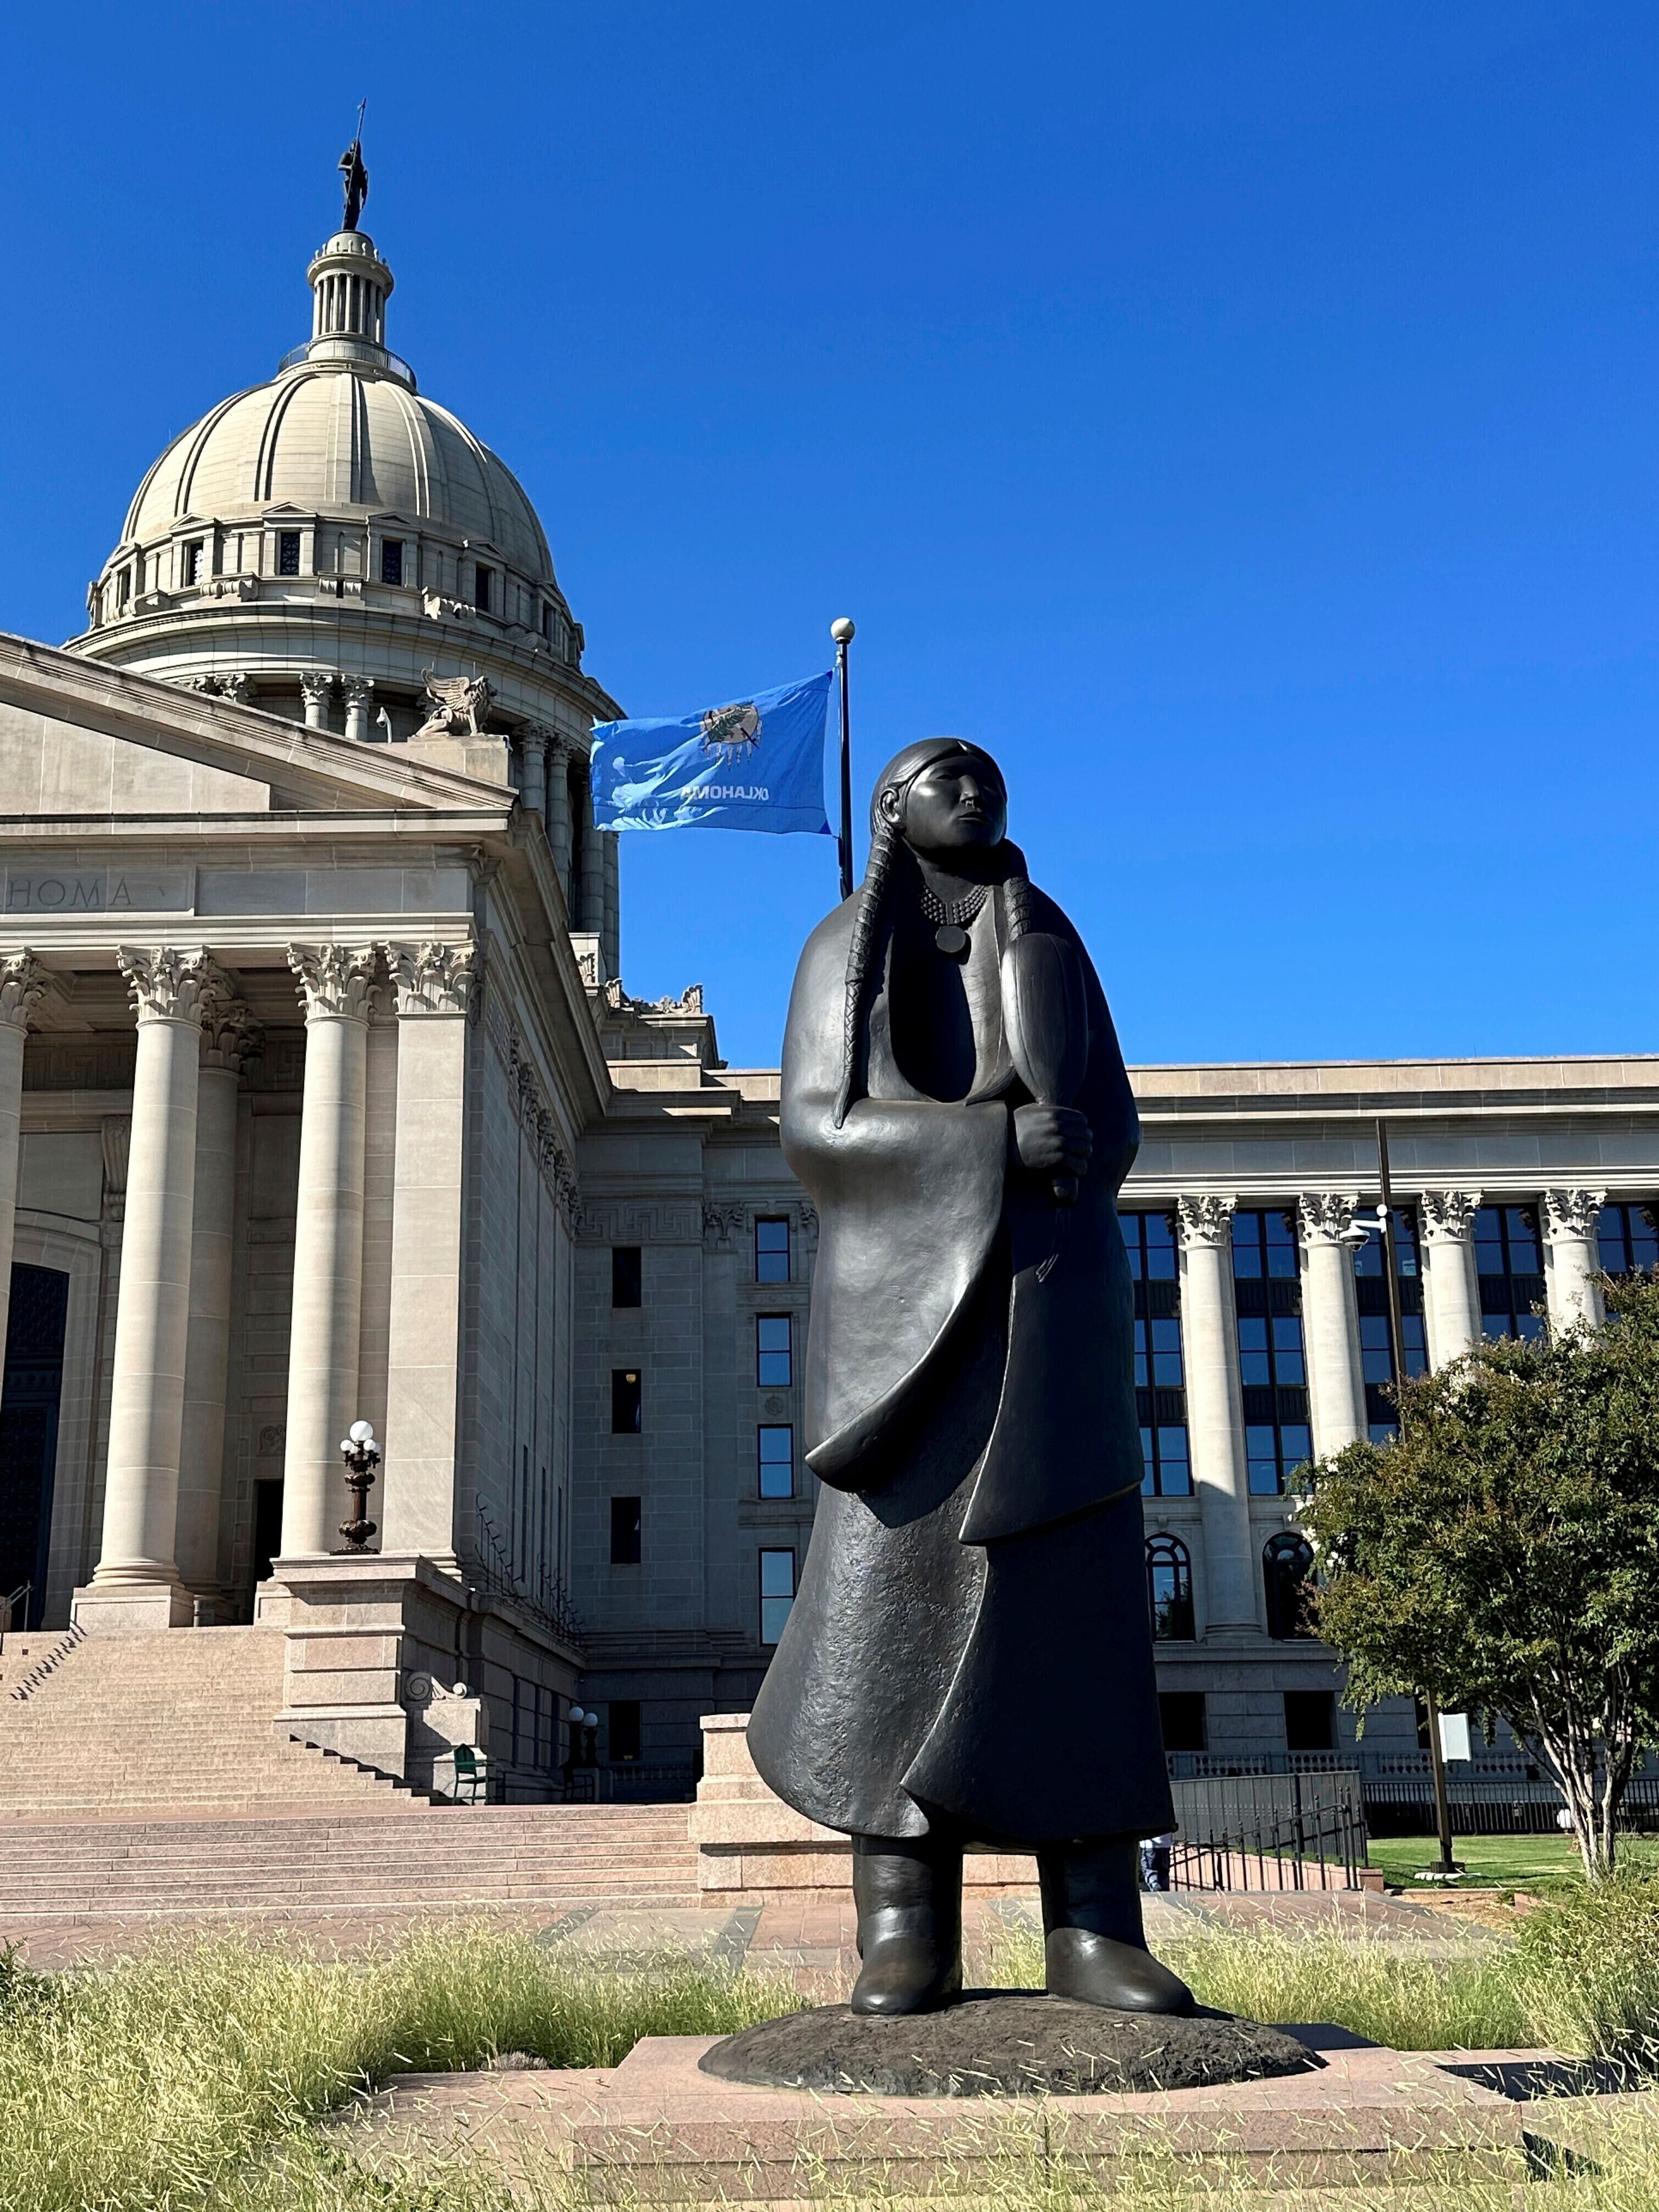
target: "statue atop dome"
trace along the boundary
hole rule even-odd
[[[369,189],[369,176],[362,159],[359,134],[342,155],[337,166],[343,177],[344,207],[343,229],[347,232],[356,232]],[[359,131],[366,101],[359,107]]]

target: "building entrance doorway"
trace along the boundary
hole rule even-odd
[[[0,1408],[0,1601],[18,1595],[13,1626],[39,1628],[45,1606],[70,1276],[66,1272],[17,1263],[11,1268],[9,1313]]]

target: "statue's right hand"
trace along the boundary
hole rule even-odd
[[[1086,1116],[1076,1109],[1032,1103],[1016,1109],[1012,1118],[1015,1143],[1022,1165],[1033,1175],[1082,1176],[1087,1172],[1092,1152],[1092,1134]]]

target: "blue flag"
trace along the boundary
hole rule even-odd
[[[781,833],[830,834],[823,795],[824,733],[832,673],[829,672],[678,719],[655,718],[601,723],[593,728],[591,772],[594,820],[602,830],[666,829],[703,826]]]

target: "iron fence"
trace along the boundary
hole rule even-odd
[[[475,1504],[475,1556],[463,1563],[469,1578],[478,1586],[518,1605],[564,1644],[580,1650],[582,1636],[581,1620],[562,1581],[549,1571],[544,1561],[535,1562],[529,1579],[519,1571],[480,1499]]]
[[[1170,1885],[1175,1890],[1287,1892],[1356,1888],[1367,1854],[1367,1823],[1355,1773],[1340,1770],[1331,1774],[1224,1778],[1224,1787],[1215,1779],[1194,1778],[1176,1786],[1177,1838],[1170,1855]]]

